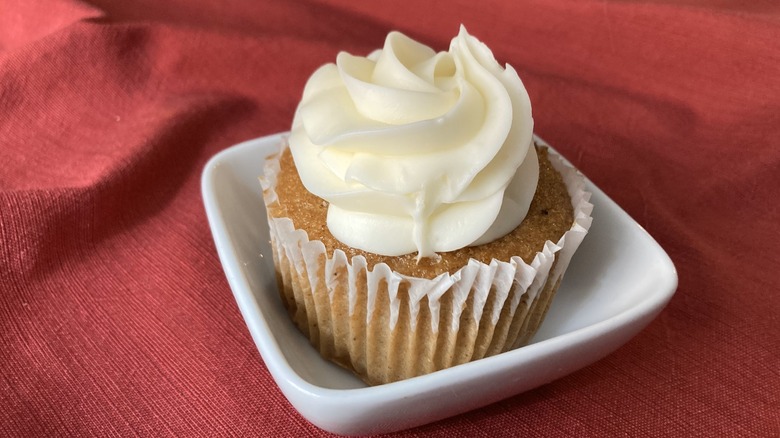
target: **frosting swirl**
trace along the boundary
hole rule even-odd
[[[532,145],[533,122],[529,97],[514,68],[499,66],[490,49],[462,28],[447,52],[437,52],[395,31],[388,35],[383,48],[363,58],[339,52],[336,63],[322,66],[308,80],[294,118],[289,143],[301,180],[306,189],[329,202],[327,226],[335,238],[350,246],[389,257],[416,252],[420,258],[494,240],[510,232],[524,219],[535,191],[539,172],[535,149]]]

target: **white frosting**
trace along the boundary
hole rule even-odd
[[[529,97],[515,70],[508,64],[504,70],[496,61],[491,51],[462,27],[446,52],[437,52],[395,31],[388,35],[383,49],[361,58],[340,52],[335,63],[320,67],[308,81],[294,119],[289,144],[302,181],[306,189],[329,202],[327,225],[333,235],[347,245],[378,254],[394,256],[417,252],[419,258],[495,240],[513,230],[524,218],[536,189],[539,169],[535,149],[532,145],[533,124]]]

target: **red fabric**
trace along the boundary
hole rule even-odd
[[[339,49],[362,54],[380,46],[386,33],[395,28],[443,50],[461,23],[519,71],[532,97],[537,132],[568,157],[661,243],[677,265],[681,286],[666,310],[634,340],[600,362],[556,382],[485,408],[400,434],[404,436],[780,436],[780,208],[780,16],[773,2],[711,2],[629,1],[417,2],[399,7],[397,2],[208,1],[138,1],[9,0],[0,9],[0,435],[195,436],[311,436],[325,434],[301,418],[274,385],[237,310],[215,253],[199,192],[199,176],[207,158],[237,142],[287,129],[306,78],[318,65],[332,60]]]

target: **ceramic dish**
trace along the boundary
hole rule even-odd
[[[658,314],[672,296],[677,286],[677,275],[671,260],[654,239],[590,181],[587,188],[593,193],[594,219],[590,232],[574,257],[546,318],[531,344],[516,350],[419,377],[370,388],[350,373],[324,360],[289,320],[276,288],[266,216],[258,177],[262,170],[263,159],[276,148],[283,133],[242,143],[221,152],[208,161],[202,176],[202,192],[206,211],[219,257],[241,313],[269,371],[286,397],[303,416],[318,427],[337,434],[366,434],[390,432],[424,424],[471,410],[529,390],[569,374],[607,355],[632,338]]]

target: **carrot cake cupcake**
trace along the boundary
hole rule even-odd
[[[324,357],[350,369],[371,386],[418,376],[527,345],[540,325],[573,254],[591,224],[591,207],[582,176],[534,141],[530,99],[514,68],[499,66],[491,51],[462,27],[447,51],[438,52],[395,31],[388,34],[383,48],[363,58],[341,52],[334,63],[322,66],[309,78],[293,121],[291,132],[277,154],[267,159],[262,180],[280,294],[292,320]]]

